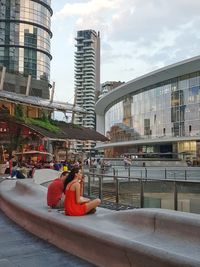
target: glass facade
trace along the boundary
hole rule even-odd
[[[110,137],[111,142],[116,142],[145,139],[154,139],[159,138],[164,141],[165,138],[182,137],[196,137],[200,136],[200,72],[196,72],[169,80],[166,81],[148,88],[142,88],[139,93],[130,94],[125,96],[121,101],[115,104],[106,111],[105,118],[105,134]],[[196,142],[178,142],[178,145],[171,148],[170,152],[178,151],[177,152],[183,151],[196,152]],[[155,145],[147,148],[151,150],[152,153],[156,151]]]
[[[19,0],[0,0],[1,11],[0,16],[0,65],[6,66],[7,70],[11,72],[20,73],[26,76],[30,74],[34,78],[40,80],[49,80],[50,72],[50,62],[51,58],[50,51],[50,40],[52,35],[50,29],[50,21],[52,13],[50,6],[50,1]]]

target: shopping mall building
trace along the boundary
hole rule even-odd
[[[104,149],[106,155],[110,157],[115,157],[120,156],[125,153],[144,157],[159,157],[189,159],[196,163],[200,163],[200,55],[160,69],[132,80],[116,88],[101,98],[96,104],[97,124],[97,131],[109,137],[110,142],[99,146],[98,149]]]

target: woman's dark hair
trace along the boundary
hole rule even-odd
[[[74,179],[75,175],[75,174],[79,172],[80,168],[76,167],[74,167],[70,172],[67,177],[64,183],[64,192],[66,188],[69,183]]]
[[[69,174],[67,173],[69,172],[65,171],[63,172],[62,172],[60,176],[67,176]]]

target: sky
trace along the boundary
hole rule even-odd
[[[51,82],[55,81],[55,92],[54,99],[66,102],[73,103],[74,93],[74,69],[75,37],[78,30],[92,29],[100,32],[101,40],[101,83],[108,81],[124,81],[126,82],[160,68],[200,54],[200,18],[199,14],[200,6],[200,0],[52,0],[51,5],[54,13],[52,17],[51,29],[53,33],[51,44],[51,53],[53,57],[51,64]]]

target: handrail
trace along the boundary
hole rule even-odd
[[[195,180],[191,180],[179,179],[176,180],[176,179],[156,178],[150,178],[146,177],[148,178],[136,177],[130,177],[117,175],[113,175],[98,173],[84,171],[84,175],[88,175],[87,174],[91,175],[95,176],[94,175],[103,177],[114,178],[114,177],[122,179],[138,180],[149,181],[167,181],[171,182],[174,181],[178,182],[195,183],[200,183],[200,179],[199,181]]]
[[[94,174],[98,172],[99,170],[98,174],[103,174],[105,173],[108,177],[113,175],[110,174],[112,171],[114,176],[120,172],[126,173],[126,176],[134,178],[133,175],[137,174],[136,179],[138,177],[151,178],[151,176],[156,174],[156,176],[164,177],[164,179],[168,179],[168,178],[176,180],[180,180],[180,178],[183,178],[185,180],[197,180],[196,175],[200,181],[200,168],[198,167],[194,167],[190,168],[190,167],[185,168],[185,167],[180,168],[174,167],[166,168],[146,167],[136,167],[130,166],[130,167],[123,169],[110,168],[109,170],[105,170],[104,168],[96,169],[97,168],[92,168],[84,171],[87,172],[91,170]],[[160,179],[158,178],[153,178],[156,179]],[[176,178],[180,177],[179,179]]]
[[[199,188],[200,192],[200,186],[196,187],[197,184],[200,185],[200,181],[180,179],[176,180],[177,179],[172,179],[158,178],[154,179],[146,177],[145,178],[141,177],[133,177],[118,175],[114,172],[114,175],[103,173],[99,173],[92,171],[85,171],[84,174],[87,178],[85,182],[85,187],[87,187],[87,192],[89,197],[93,197],[92,190],[92,184],[98,192],[98,197],[104,200],[104,187],[109,184],[113,184],[112,190],[114,190],[110,193],[109,197],[114,196],[112,201],[116,204],[121,204],[120,195],[127,194],[127,190],[131,194],[136,194],[135,192],[129,191],[129,188],[123,191],[120,186],[126,182],[127,184],[134,183],[139,183],[139,190],[137,193],[139,200],[139,207],[144,209],[145,205],[145,194],[149,193],[154,194],[153,192],[145,192],[145,186],[149,184],[156,183],[161,183],[159,192],[156,192],[159,194],[164,193],[161,188],[163,184],[167,185],[168,189],[167,191],[170,196],[170,200],[173,201],[173,209],[178,211],[179,194],[184,193],[180,190],[181,186],[185,187],[186,186],[192,186],[192,189]],[[130,201],[127,205],[131,205]],[[199,194],[198,196],[199,200],[200,200]]]

